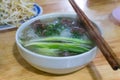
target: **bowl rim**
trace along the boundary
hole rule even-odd
[[[52,59],[69,59],[78,57],[83,56],[93,51],[93,50],[97,49],[97,46],[94,47],[88,51],[80,54],[71,56],[59,57],[49,56],[38,54],[27,49],[23,47],[19,40],[19,32],[21,32],[26,26],[39,19],[42,18],[49,16],[53,17],[51,16],[56,15],[68,15],[77,16],[75,12],[53,12],[55,13],[50,13],[38,16],[25,22],[17,29],[15,37],[16,42],[17,46],[18,46],[28,54],[38,57],[40,57]],[[99,30],[100,31],[102,30],[97,26],[97,27]]]

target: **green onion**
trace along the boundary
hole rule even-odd
[[[61,51],[57,49],[53,49],[45,48],[38,48],[34,47],[30,49],[32,51],[36,53],[48,56],[58,56],[59,54],[60,52],[61,54]],[[29,48],[28,47],[28,49],[29,49]]]
[[[47,38],[36,39],[23,43],[23,45],[24,47],[29,49],[37,53],[46,55],[51,56],[56,56],[60,54],[58,53],[66,52],[66,51],[70,53],[71,54],[78,54],[83,53],[90,50],[93,46],[91,41],[87,40],[82,40],[74,38],[60,37],[49,37]]]
[[[82,40],[74,38],[60,37],[46,37],[48,38],[43,38],[31,40],[30,42],[42,42],[40,41],[45,42],[59,42],[68,43],[72,43],[85,44],[94,44],[89,40]]]
[[[34,42],[24,45],[26,47],[30,47],[43,48],[56,49],[58,49],[63,51],[67,50],[65,51],[75,52],[79,53],[84,52],[90,50],[88,48],[80,46],[80,44],[66,43],[58,43],[44,42]]]

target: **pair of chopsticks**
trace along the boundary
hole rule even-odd
[[[120,63],[119,65],[118,59],[113,51],[106,41],[104,39],[98,32],[98,30],[96,30],[95,26],[93,24],[88,18],[85,14],[78,6],[74,0],[69,0],[69,1],[76,12],[81,22],[83,23],[84,27],[92,40],[93,40],[101,51],[108,62],[111,66],[113,70],[116,70],[120,68]]]

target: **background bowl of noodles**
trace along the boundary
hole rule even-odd
[[[74,20],[77,20],[77,15],[74,13],[63,13],[59,12],[57,13],[52,13],[39,16],[33,19],[29,20],[21,25],[18,29],[16,33],[16,43],[19,51],[23,58],[29,63],[33,66],[38,69],[49,73],[58,74],[65,74],[73,72],[78,70],[82,68],[92,61],[95,57],[97,53],[96,52],[97,48],[93,41],[92,43],[92,47],[91,48],[87,45],[86,47],[83,43],[82,47],[83,50],[85,48],[83,47],[90,48],[83,52],[79,52],[81,48],[78,48],[81,41],[80,41],[81,39],[84,44],[85,39],[86,41],[86,35],[83,40],[78,37],[77,39],[73,40],[73,37],[71,37],[71,33],[66,35],[67,30],[60,31],[58,28],[58,31],[64,32],[58,36],[57,32],[56,32],[59,25],[57,24],[54,30],[53,31],[54,34],[50,33],[46,33],[50,31],[44,31],[42,30],[47,29],[43,27],[45,26],[43,25],[47,25],[52,24],[48,22],[52,20],[54,24],[59,23],[57,22],[59,21],[54,21],[58,18],[61,20],[63,20],[63,25],[65,21],[66,22],[69,23],[73,26],[76,26],[70,31],[71,29],[72,28],[67,28],[70,33],[75,29],[75,32],[80,29],[73,23],[75,22],[71,22],[68,20],[62,18],[70,18],[68,19],[74,18]],[[42,27],[40,27],[40,28],[43,32],[41,34],[40,30],[39,33],[35,34],[33,33],[36,33],[35,30],[39,30],[39,29],[39,27],[36,28],[36,27],[33,28],[34,25],[39,26],[41,25]],[[39,21],[43,21],[44,24],[39,24]],[[38,47],[39,48],[38,52],[37,49],[34,47]],[[40,34],[40,39],[38,35],[38,34]],[[26,34],[28,36],[26,39]],[[53,50],[55,52],[52,54]],[[69,53],[74,53],[72,54],[67,54]],[[35,24],[32,23],[37,23],[37,25]],[[89,39],[87,36],[87,40]],[[66,26],[66,23],[65,24],[64,26]],[[79,20],[78,23],[80,23]],[[60,27],[62,27],[61,24]],[[23,37],[24,35],[25,37]],[[42,35],[42,39],[41,37]],[[52,36],[52,40],[51,38]],[[76,46],[77,44],[77,48]],[[57,52],[57,56],[56,54]],[[61,53],[62,55],[61,57]],[[50,27],[51,29],[51,26]],[[89,44],[89,41],[88,42]],[[67,45],[69,46],[66,46]]]

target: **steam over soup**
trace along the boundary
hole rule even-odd
[[[56,18],[51,18],[47,19],[37,20],[31,24],[25,29],[22,32],[20,36],[20,40],[22,45],[26,48],[34,52],[42,55],[51,56],[61,56],[59,57],[67,56],[71,56],[80,54],[88,51],[95,46],[93,42],[88,38],[85,31],[82,27],[82,25],[76,18],[64,17],[54,17]]]

